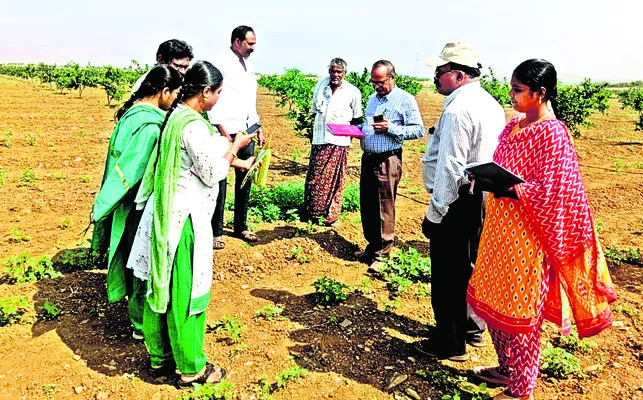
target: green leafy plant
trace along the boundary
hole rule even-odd
[[[28,304],[27,299],[23,296],[8,296],[0,299],[0,326],[3,326],[20,322],[23,316],[27,311]]]
[[[13,144],[12,140],[13,136],[13,133],[10,129],[9,131],[4,133],[0,139],[0,146],[6,147],[7,148],[11,148]]]
[[[390,258],[386,260],[382,270],[389,289],[396,293],[400,293],[405,292],[412,283],[417,282],[426,282],[430,281],[431,273],[431,267],[430,258],[422,256],[415,248],[409,247],[408,249],[398,251]]]
[[[106,255],[101,255],[96,251],[89,248],[77,248],[79,249],[66,250],[56,255],[52,260],[52,261],[57,271],[68,272],[79,270],[86,270],[106,267]]]
[[[64,230],[68,229],[71,225],[71,218],[69,217],[65,217],[61,219],[59,226],[60,229]]]
[[[215,384],[196,384],[198,383],[193,384],[194,388],[194,391],[183,394],[178,400],[211,400],[220,399],[229,400],[233,399],[235,395],[234,390],[234,384],[224,379]]]
[[[57,319],[61,314],[62,316],[62,312],[59,307],[54,304],[49,302],[49,300],[46,300],[41,311],[40,316],[42,319],[47,320],[53,320]]]
[[[371,282],[369,278],[365,276],[362,280],[361,284],[354,287],[354,291],[364,294],[368,293],[372,291]]]
[[[344,194],[342,202],[342,212],[354,212],[359,211],[360,207],[360,188],[358,183],[353,183],[346,186],[344,190]]]
[[[20,178],[20,182],[23,184],[27,184],[34,183],[39,180],[39,177],[32,171],[30,167],[26,167],[22,172],[22,174]]]
[[[294,162],[299,162],[301,157],[302,153],[299,149],[295,148],[294,148],[289,159]]]
[[[219,320],[212,324],[207,327],[212,330],[216,333],[220,333],[224,332],[228,333],[232,341],[236,342],[240,341],[242,333],[244,332],[246,328],[243,324],[239,317],[235,315],[223,315]]]
[[[291,250],[291,259],[295,260],[301,264],[308,263],[310,260],[310,255],[308,255],[304,254],[302,248],[298,246],[299,247],[293,247]]]
[[[280,316],[283,311],[283,309],[279,307],[272,305],[267,305],[254,312],[257,317],[261,317],[269,321],[273,321]]]
[[[284,388],[288,382],[297,380],[309,374],[308,370],[299,366],[294,366],[281,372],[277,374],[276,380],[276,384],[277,388]]]
[[[29,257],[29,252],[25,251],[18,256],[10,257],[2,261],[4,268],[4,279],[7,283],[14,284],[19,284],[38,281],[44,279],[53,279],[61,276],[62,274],[54,269],[51,259],[44,255],[37,259]]]
[[[86,175],[86,174],[81,176],[80,181],[82,183],[89,183],[91,180],[92,179],[90,175]]]
[[[499,103],[504,106],[511,104],[511,99],[509,95],[510,86],[505,77],[501,82],[495,75],[492,68],[489,68],[489,73],[482,76],[480,80],[481,86]]]
[[[54,173],[50,174],[50,179],[54,180],[63,181],[67,178],[66,177],[64,173],[60,172],[52,172]]]
[[[337,304],[346,300],[347,296],[346,290],[349,286],[326,276],[314,281],[312,285],[315,290],[314,297],[316,304],[329,305]]]
[[[29,134],[25,136],[25,138],[29,146],[35,146],[37,142],[37,139],[35,135],[31,135]]]
[[[621,302],[614,307],[612,311],[622,313],[632,318],[636,318],[640,315],[640,310],[634,307],[627,304]]]
[[[580,359],[562,348],[553,346],[551,342],[548,342],[545,348],[542,352],[541,365],[541,371],[555,378],[566,378],[572,376],[583,378],[586,376],[582,370],[580,363]]]
[[[589,116],[595,111],[599,111],[603,113],[608,109],[608,100],[611,95],[611,91],[605,88],[606,83],[592,83],[590,79],[585,79],[580,85],[559,85],[557,98],[558,108],[557,117],[565,122],[567,126],[575,137],[580,137],[580,126],[590,126]]]
[[[623,109],[630,108],[638,112],[639,121],[635,122],[635,131],[643,131],[643,88],[631,88],[628,90],[619,92],[618,95],[620,101]]]
[[[562,348],[570,352],[577,353],[577,352],[584,353],[592,352],[591,351],[599,345],[596,342],[590,339],[585,338],[583,339],[579,339],[578,332],[576,326],[572,326],[571,332],[567,335],[562,335],[555,338],[552,341],[554,345]]]
[[[5,178],[6,174],[6,170],[2,168],[0,168],[0,187],[1,189],[4,185]]]
[[[32,238],[31,236],[22,232],[17,228],[19,227],[13,227],[11,231],[10,237],[8,238],[8,242],[13,243],[29,242]]]

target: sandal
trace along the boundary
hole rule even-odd
[[[240,233],[236,233],[236,236],[242,239],[247,242],[254,242],[258,241],[258,239],[257,235],[253,232],[249,230],[245,230]]]
[[[213,238],[213,249],[216,250],[221,250],[225,248],[225,243],[222,238],[222,236],[217,236]]]
[[[196,378],[190,381],[184,381],[181,377],[181,375],[178,376],[174,385],[179,389],[192,388],[194,383],[200,384],[213,383],[217,383],[223,380],[227,375],[226,369],[218,367],[215,368],[213,364],[207,363],[202,373],[198,374]],[[219,378],[214,380],[209,380],[212,375],[218,373],[220,374]]]
[[[486,382],[501,385],[509,385],[509,377],[506,376],[498,371],[498,367],[478,366],[473,369],[473,375],[479,379]]]

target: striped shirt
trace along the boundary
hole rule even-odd
[[[413,96],[401,89],[395,86],[391,92],[385,96],[379,97],[374,93],[369,99],[365,112],[365,122],[360,127],[365,136],[361,140],[361,149],[368,154],[381,153],[402,148],[404,140],[423,138],[425,130],[417,102]],[[373,127],[373,115],[382,114],[391,124],[386,133],[375,133]]]
[[[448,211],[450,204],[457,200],[459,186],[470,183],[464,174],[466,164],[491,161],[495,149],[498,143],[498,138],[505,125],[504,110],[488,92],[482,88],[479,82],[472,82],[459,87],[444,100],[442,114],[435,129],[435,133],[429,137],[426,151],[423,157],[423,179],[426,190],[432,194],[430,203],[426,215],[430,222],[440,223]]]

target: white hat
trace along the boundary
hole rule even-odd
[[[424,60],[426,64],[431,67],[436,67],[444,65],[451,62],[474,68],[479,68],[479,62],[477,54],[471,45],[471,44],[465,41],[457,41],[453,42],[450,42],[445,45],[439,57],[431,57]]]

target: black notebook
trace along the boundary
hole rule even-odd
[[[501,166],[494,162],[489,162],[481,164],[472,165],[465,168],[465,172],[474,175],[475,178],[481,178],[488,181],[494,185],[500,187],[510,187],[516,184],[525,182],[522,178],[512,173]]]

